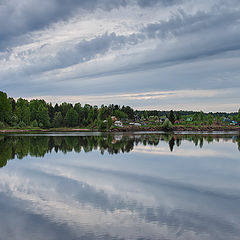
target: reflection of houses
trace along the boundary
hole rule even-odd
[[[114,138],[116,141],[121,141],[123,137],[123,135],[115,135]]]
[[[130,125],[141,126],[141,123],[135,123],[131,122],[131,123],[128,124]]]
[[[116,144],[118,142],[122,140],[123,136],[124,135],[115,135],[114,137],[113,135],[112,144]]]

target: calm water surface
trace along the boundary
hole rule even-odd
[[[226,135],[214,134],[209,135],[183,134],[129,134],[103,135],[99,133],[60,133],[41,135],[0,135],[0,240],[33,240],[123,239],[204,240],[240,240],[240,137],[233,134]]]

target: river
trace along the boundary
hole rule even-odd
[[[234,133],[223,134],[216,132],[212,134],[182,133],[174,134],[154,133],[121,133],[115,134],[93,133],[12,134],[0,135],[0,240],[35,240],[124,239],[202,240],[239,240],[240,229],[240,137]]]

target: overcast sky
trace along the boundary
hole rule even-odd
[[[87,103],[99,105],[112,103],[131,106],[137,109],[154,109],[165,110],[174,109],[214,111],[237,111],[240,106],[240,0],[234,0],[59,0],[0,0],[0,90],[7,92],[9,96],[28,98],[43,98],[47,101],[55,103],[65,101]]]

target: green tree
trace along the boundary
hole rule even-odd
[[[38,127],[38,123],[36,119],[33,121],[32,120],[31,126],[34,127]]]
[[[124,119],[128,118],[128,115],[122,111],[120,110],[115,110],[114,113],[115,116],[120,119]]]
[[[143,113],[145,119],[148,119],[148,112],[146,111],[144,111],[144,115]]]
[[[52,123],[54,118],[55,113],[54,108],[52,104],[52,103],[48,104],[47,105],[48,110],[50,121],[50,123]]]
[[[194,113],[193,118],[194,121],[199,121],[199,114],[198,113]]]
[[[76,111],[72,108],[70,108],[67,113],[65,119],[64,119],[67,126],[70,127],[74,127],[78,125],[78,115]]]
[[[199,116],[199,120],[202,121],[206,118],[205,117],[203,111],[200,111]]]
[[[181,118],[181,112],[178,111],[176,114],[176,120],[180,120]]]
[[[101,107],[98,112],[98,116],[97,119],[103,121],[105,118],[106,120],[107,114],[108,109],[106,107],[102,106]]]
[[[174,115],[173,110],[171,110],[169,115],[169,119],[172,124],[174,124],[175,120],[175,116]]]
[[[44,107],[44,104],[40,104],[38,108],[37,116],[37,120],[39,124],[39,127],[43,127],[48,128],[50,127],[50,120],[49,116],[48,109],[45,105]]]
[[[57,128],[62,126],[63,124],[63,118],[61,112],[56,112],[54,116],[53,123],[53,127],[57,127]]]
[[[163,124],[163,128],[166,130],[170,130],[174,127],[173,126],[170,120],[168,119],[166,119]]]
[[[29,104],[31,115],[31,121],[37,120],[38,122],[39,112],[38,114],[39,109],[39,106],[42,105],[45,107],[47,107],[47,102],[46,104],[45,100],[42,100],[35,99],[31,100]]]
[[[98,118],[97,123],[98,129],[104,129],[105,126],[103,121],[99,119]]]
[[[211,125],[213,124],[213,119],[214,119],[212,114],[208,114],[208,124]]]
[[[237,120],[240,124],[240,108],[238,111]]]
[[[30,123],[30,114],[31,116],[29,104],[27,100],[20,98],[17,100],[16,107],[16,115],[18,119],[19,123],[22,122],[26,124],[28,127]]]
[[[0,129],[3,129],[5,127],[4,123],[0,121]]]
[[[108,129],[112,126],[113,122],[111,116],[108,116],[107,121],[107,127]]]
[[[85,110],[83,107],[82,108],[80,103],[76,103],[74,106],[74,110],[77,112],[78,116],[78,124],[79,126],[83,126],[85,123],[85,119],[86,121],[85,116]],[[87,113],[88,109],[87,111],[86,109],[86,115]]]
[[[64,102],[65,103],[63,103],[59,106],[59,110],[62,114],[62,115],[64,119],[66,115],[69,110],[73,108],[72,104]]]
[[[95,121],[94,120],[95,113],[94,108],[91,108],[88,113],[88,118],[87,119],[88,123],[92,123],[91,124]]]
[[[10,101],[7,97],[7,94],[3,92],[0,91],[0,121],[5,122],[9,122],[11,116],[12,110],[12,106]]]
[[[125,106],[127,107],[123,106],[121,110],[122,112],[126,113],[129,119],[134,119],[134,110],[129,106]]]

